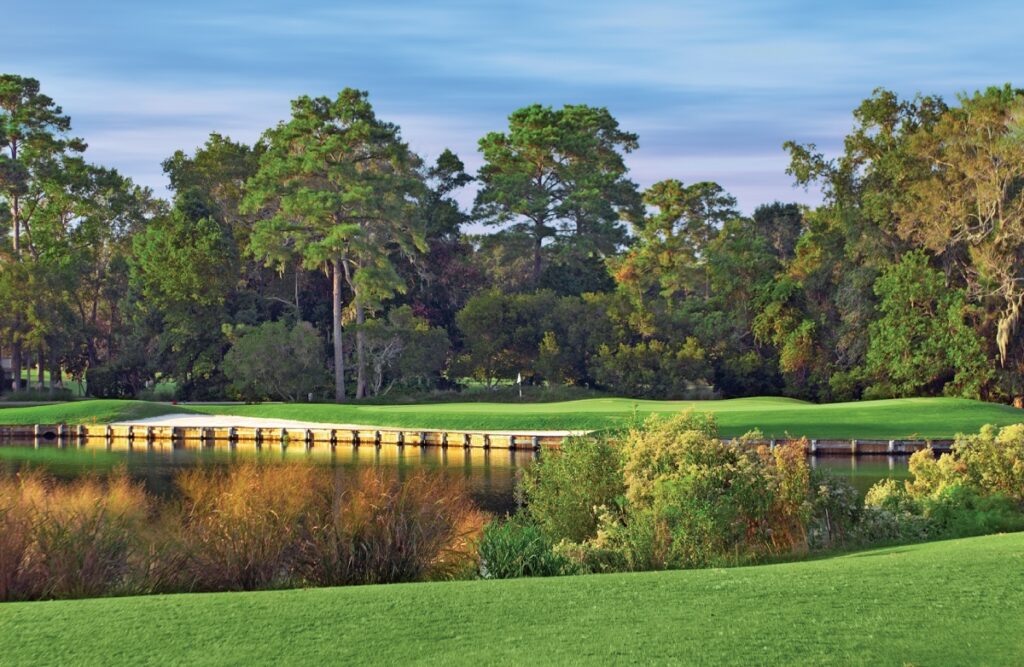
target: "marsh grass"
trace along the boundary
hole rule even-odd
[[[462,485],[439,473],[424,471],[402,480],[389,471],[367,470],[355,476],[303,464],[249,462],[227,468],[196,469],[178,476],[179,497],[173,500],[152,498],[121,469],[105,480],[93,476],[64,484],[33,471],[0,479],[0,601],[84,597],[164,592],[257,590],[307,585],[337,585],[455,578],[476,571],[476,540],[484,523],[484,515],[475,508]]]
[[[89,476],[70,484],[61,484],[33,472],[0,481],[0,600],[89,597],[130,592],[139,586],[136,578],[151,538],[147,520],[150,512],[150,500],[140,486],[130,481],[122,469],[104,481]]]
[[[303,572],[308,583],[320,586],[401,582],[428,579],[449,579],[465,575],[475,570],[476,556],[475,542],[484,525],[484,515],[475,509],[462,485],[443,476],[420,471],[402,480],[392,471],[364,470],[355,475],[338,474],[320,503],[321,511],[306,546]]]

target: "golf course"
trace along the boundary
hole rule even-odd
[[[708,401],[652,401],[623,398],[603,398],[547,403],[493,403],[483,402],[382,405],[378,404],[173,404],[123,400],[86,400],[26,407],[0,407],[0,425],[47,424],[99,424],[145,419],[174,414],[200,414],[283,419],[330,424],[349,424],[405,428],[500,430],[592,430],[613,428],[653,414],[666,415],[688,410],[714,414],[721,434],[730,438],[758,428],[766,437],[853,438],[950,438],[959,433],[975,432],[985,423],[999,426],[1024,422],[1024,411],[1004,405],[954,398],[920,398],[817,404],[777,396]]]
[[[130,663],[135,664],[576,664],[642,664],[997,665],[1018,664],[1024,647],[1024,534],[1016,533],[887,548],[801,562],[740,568],[490,581],[467,581],[241,593],[219,593],[0,604],[0,654],[5,665]]]

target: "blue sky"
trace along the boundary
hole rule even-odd
[[[624,127],[640,134],[641,148],[627,159],[634,179],[645,186],[659,179],[716,180],[737,196],[744,211],[774,199],[815,203],[818,194],[792,188],[781,143],[791,138],[836,152],[851,125],[850,110],[879,85],[909,96],[919,91],[952,97],[958,92],[1008,82],[1024,86],[1024,2],[759,2],[724,0],[712,2],[623,2],[583,1],[495,3],[448,0],[443,2],[263,2],[75,0],[0,0],[0,70],[36,77],[73,118],[76,134],[87,139],[91,160],[115,167],[163,195],[166,184],[158,164],[177,148],[192,150],[214,129],[249,143],[288,113],[288,101],[299,94],[333,94],[347,85],[369,90],[379,116],[400,124],[407,141],[428,159],[450,146],[473,168],[479,165],[475,141],[487,131],[503,128],[509,112],[528,103],[606,105]]]

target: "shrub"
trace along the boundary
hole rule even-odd
[[[683,413],[667,419],[654,417],[622,434],[612,450],[617,456],[598,460],[604,465],[620,464],[625,499],[592,507],[588,520],[597,519],[593,530],[581,531],[586,539],[570,539],[557,550],[592,572],[613,569],[637,570],[701,566],[746,560],[770,553],[807,549],[807,524],[812,514],[808,469],[800,442],[782,446],[773,452],[751,445],[758,435],[754,433],[727,444],[719,438],[713,418],[703,414]],[[534,487],[546,490],[552,505],[569,496],[567,517],[580,516],[585,505],[578,500],[586,494],[568,484],[557,485],[544,477],[550,473],[540,465]],[[559,516],[552,510],[546,510],[543,516]],[[567,477],[556,465],[551,470]]]
[[[892,478],[888,478],[875,483],[868,491],[864,500],[865,507],[880,510],[897,513],[909,513],[916,514],[920,512],[920,507],[917,501],[907,492],[906,485]]]
[[[997,432],[993,426],[984,426],[978,435],[958,436],[954,446],[955,456],[964,464],[964,473],[972,485],[986,493],[1000,493],[1018,503],[1024,504],[1024,423],[1004,427]]]
[[[865,536],[901,540],[969,536],[1001,531],[1018,530],[1024,527],[1024,515],[1021,511],[1024,477],[1024,426],[1007,427],[998,432],[987,425],[978,435],[958,437],[953,453],[936,457],[926,449],[912,455],[909,463],[911,478],[902,485],[888,479],[873,486],[864,499],[871,514],[865,528],[873,531]]]
[[[476,567],[473,544],[483,524],[483,517],[472,505],[463,486],[440,474],[420,472],[401,480],[393,473],[376,470],[364,470],[356,478],[339,478],[323,491],[318,515],[304,550],[302,570],[305,581],[317,585],[333,585],[387,583],[456,577]]]
[[[705,352],[696,338],[689,337],[680,345],[676,346],[657,340],[641,342],[631,346],[621,342],[616,348],[606,344],[600,346],[592,364],[594,377],[599,384],[629,396],[664,399],[705,399],[714,397],[714,389],[707,381],[711,371]]]
[[[263,323],[257,327],[240,329],[237,339],[224,358],[223,368],[225,376],[231,382],[230,389],[235,395],[247,400],[272,399],[290,401],[306,400],[309,393],[314,393],[325,385],[326,375],[325,356],[323,342],[314,327],[306,322],[299,322],[291,327],[281,321]]]
[[[525,470],[520,487],[526,503],[526,512],[552,541],[570,540],[577,542],[593,537],[596,532],[599,513],[602,507],[620,504],[625,490],[623,475],[621,451],[613,436],[599,435],[567,439],[558,450],[546,451],[539,461]]]
[[[551,541],[539,526],[521,518],[513,518],[508,520],[491,522],[484,530],[479,544],[480,576],[486,579],[503,579],[533,576],[555,576],[572,573],[573,569],[568,558],[555,552]]]
[[[117,359],[106,364],[89,368],[86,374],[88,394],[96,398],[126,399],[135,397],[146,385],[147,381],[153,378],[145,360],[132,356],[124,359]]]
[[[835,477],[827,472],[815,470],[810,475],[811,495],[811,516],[809,530],[809,546],[816,549],[831,548],[843,545],[858,540],[857,528],[863,517],[863,508],[859,493],[850,483]]]

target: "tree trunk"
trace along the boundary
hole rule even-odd
[[[333,315],[332,328],[334,355],[335,395],[336,402],[342,403],[346,401],[345,392],[344,367],[341,320],[342,316],[341,308],[342,288],[342,269],[340,260],[336,259],[332,263],[332,309]]]
[[[532,276],[535,286],[539,281],[542,268],[542,245],[543,239],[539,234],[535,240]]]
[[[361,399],[366,397],[366,381],[365,336],[362,326],[365,321],[365,315],[364,308],[357,294],[355,298],[356,324],[357,324],[356,339],[357,365],[357,377],[356,398]]]
[[[21,363],[22,349],[20,341],[14,341],[12,345],[11,360],[12,358],[12,389],[15,391],[20,391],[21,387]]]
[[[43,389],[45,386],[45,353],[44,348],[41,344],[38,351],[37,384],[39,389]]]

